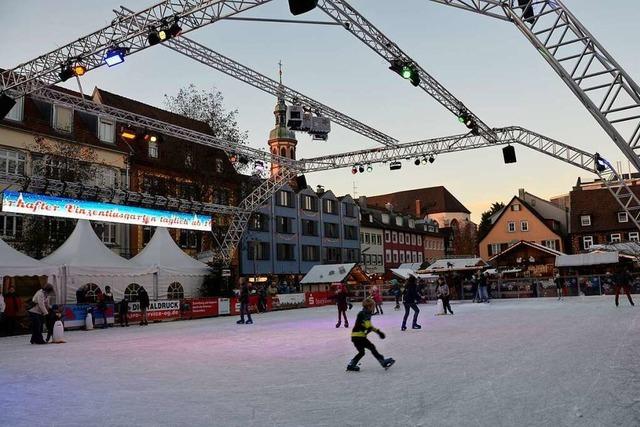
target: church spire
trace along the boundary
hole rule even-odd
[[[285,93],[284,86],[282,82],[282,61],[278,61],[279,85],[277,95],[277,102],[274,109],[275,123],[275,127],[271,130],[268,143],[272,154],[280,155],[287,158],[295,159],[295,154],[297,142],[294,132],[287,127],[286,120],[287,108],[285,100]],[[277,174],[279,170],[278,164],[272,164],[272,174]]]

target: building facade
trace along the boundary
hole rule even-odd
[[[557,251],[564,252],[564,241],[559,222],[554,219],[545,218],[530,205],[519,197],[515,195],[508,204],[492,218],[492,224],[487,234],[479,243],[480,257],[486,261],[520,241],[533,242]]]
[[[571,209],[570,234],[571,249],[573,253],[587,252],[592,245],[631,241],[636,242],[640,241],[640,235],[637,228],[628,216],[622,209],[606,187],[600,182],[583,183],[579,181],[569,195]],[[640,196],[640,179],[627,179],[627,184],[637,196]]]

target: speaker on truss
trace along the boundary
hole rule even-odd
[[[16,101],[4,93],[0,93],[0,120],[4,119],[4,118],[11,110],[16,103]]]
[[[317,6],[318,0],[289,0],[290,11],[293,15],[297,15],[302,14],[308,12],[312,10]]]
[[[305,175],[301,175],[296,177],[296,183],[298,190],[303,190],[307,188],[307,183]]]
[[[514,163],[516,163],[516,156],[515,149],[513,146],[509,145],[505,147],[504,147],[502,151],[503,151],[503,155],[504,161],[505,164]]]

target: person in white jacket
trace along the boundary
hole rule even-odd
[[[32,298],[33,306],[32,308],[28,310],[31,322],[31,328],[32,334],[30,344],[46,344],[46,342],[42,336],[42,326],[44,321],[44,317],[48,314],[49,307],[48,302],[49,297],[54,291],[52,284],[47,284],[44,288],[37,291]]]

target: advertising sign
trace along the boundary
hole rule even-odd
[[[218,314],[221,315],[226,314],[230,314],[230,299],[228,298],[218,298]]]
[[[329,297],[329,292],[323,291],[319,291],[317,292],[308,292],[305,294],[306,298],[305,305],[308,307],[312,307],[328,305],[336,303],[335,301]]]
[[[304,307],[305,301],[305,293],[297,293],[295,294],[279,294],[275,295],[272,299],[272,305],[273,309],[284,309]]]
[[[184,300],[183,306],[183,318],[199,318],[216,316],[219,314],[218,307],[219,307],[218,298],[196,298]],[[184,310],[188,306],[190,310]]]
[[[1,210],[7,212],[67,218],[84,219],[95,221],[109,222],[161,227],[207,231],[211,230],[211,217],[192,213],[165,211],[139,207],[65,198],[14,191],[3,191]]]
[[[101,311],[97,309],[97,304],[70,304],[64,306],[63,312],[63,321],[65,329],[74,328],[84,328],[87,311],[91,308],[94,324],[98,326],[103,324],[104,320]],[[108,304],[107,307],[106,312],[107,324],[114,324],[114,304]]]
[[[161,300],[159,301],[151,301],[148,309],[147,310],[147,317],[148,321],[165,320],[172,320],[180,318],[180,300]],[[132,322],[140,321],[142,317],[141,314],[139,302],[130,302],[129,307],[128,320]]]

